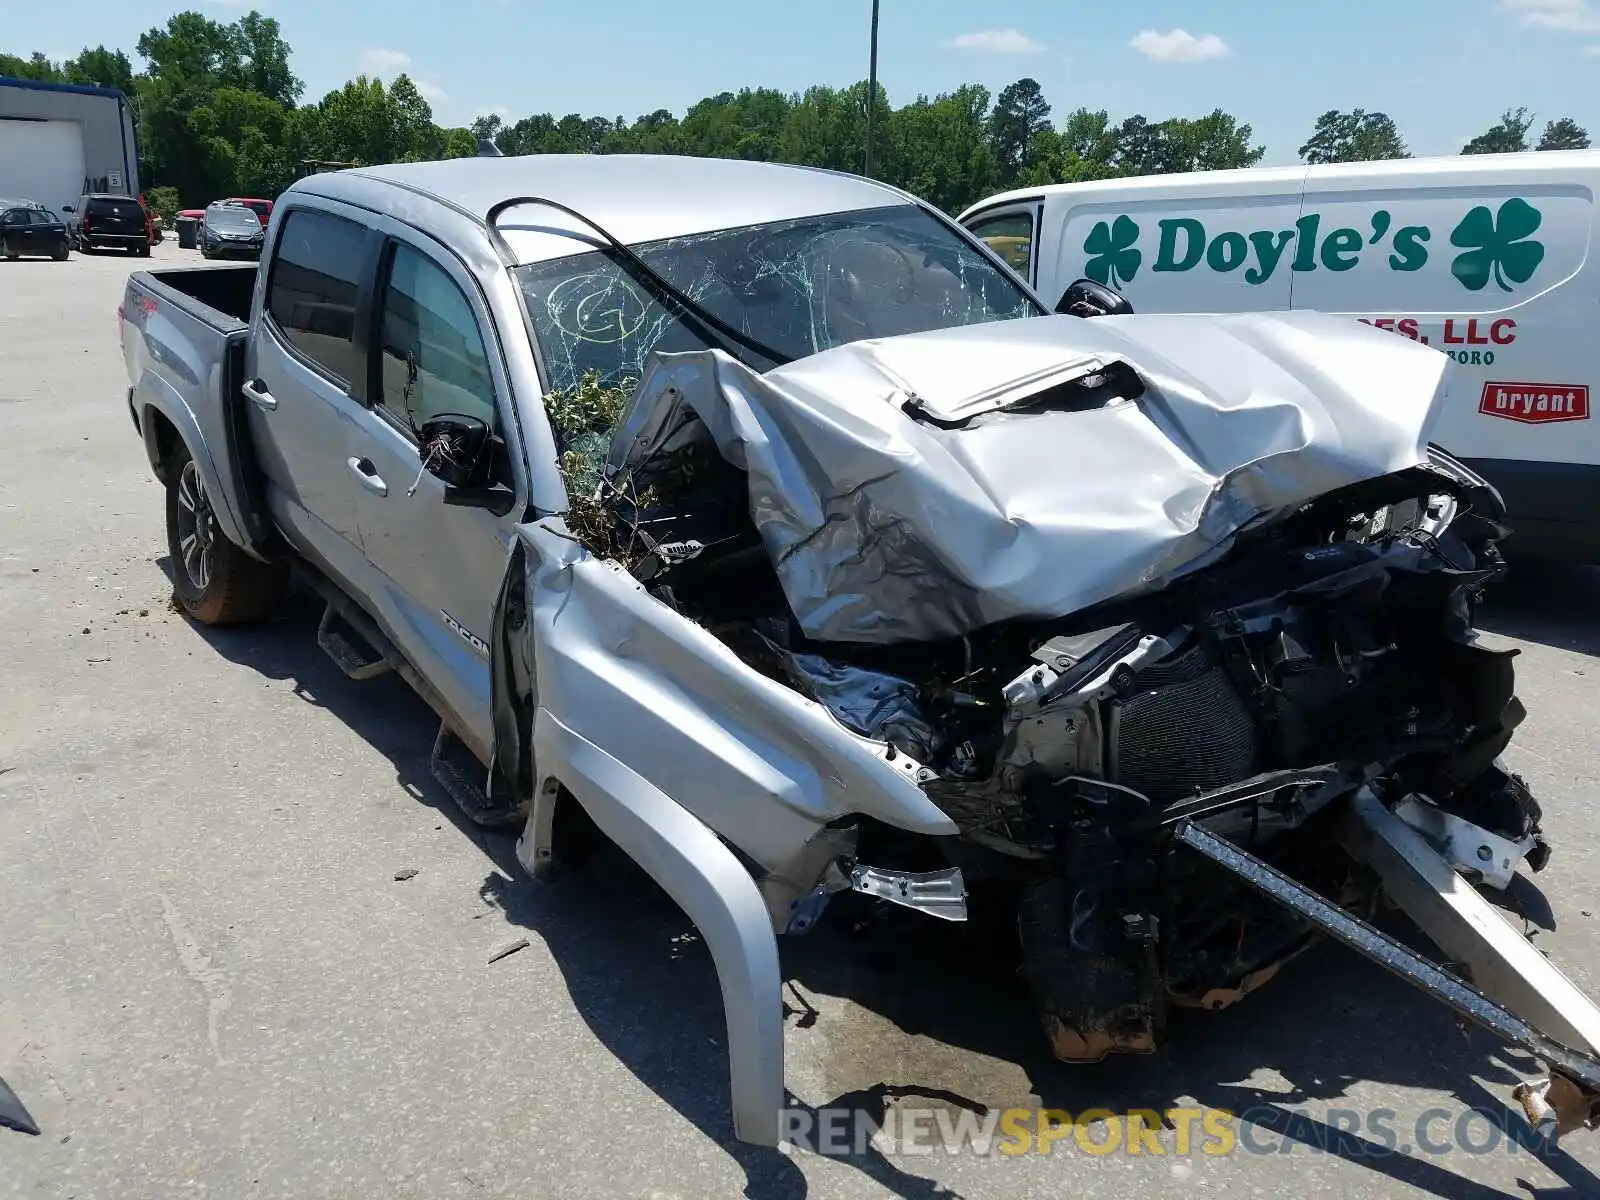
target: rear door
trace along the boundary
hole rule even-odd
[[[472,275],[448,250],[397,222],[383,221],[391,237],[382,259],[374,308],[370,406],[355,416],[354,455],[376,483],[357,497],[362,544],[374,569],[377,610],[404,653],[436,686],[470,740],[484,753],[492,738],[489,648],[494,602],[504,577],[519,504],[504,518],[484,509],[448,505],[443,482],[423,470],[416,429],[433,417],[449,413],[478,417],[505,441],[511,409],[508,378],[487,303]],[[517,487],[502,443],[498,482]]]
[[[266,268],[257,279],[256,319],[248,351],[243,389],[253,437],[267,481],[268,505],[275,522],[308,557],[356,595],[363,595],[371,583],[357,528],[356,499],[365,484],[349,464],[354,415],[361,411],[366,386],[365,291],[379,240],[354,211],[328,201],[315,207],[296,207],[281,227]]]
[[[49,254],[53,249],[49,232],[52,222],[49,215],[38,209],[25,210],[23,220],[27,223],[21,228],[26,240],[23,253],[36,255]]]

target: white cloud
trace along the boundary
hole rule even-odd
[[[1548,30],[1575,32],[1600,32],[1600,11],[1596,11],[1590,0],[1502,0],[1502,6],[1508,11],[1517,14],[1521,24],[1531,27]]]
[[[1600,43],[1587,45],[1584,49],[1585,55],[1600,57]]]
[[[1182,29],[1174,29],[1164,34],[1153,30],[1144,30],[1130,40],[1129,45],[1143,55],[1156,61],[1189,63],[1200,62],[1228,56],[1232,51],[1220,36],[1213,34],[1193,35]]]
[[[1029,54],[1041,52],[1046,47],[1015,28],[977,31],[960,35],[947,43],[954,48],[987,53],[1012,54]]]
[[[448,95],[442,87],[424,80],[413,78],[412,81],[420,95],[431,105],[436,105],[448,99]]]
[[[399,73],[409,66],[412,60],[408,54],[393,49],[369,48],[361,52],[358,62],[359,69],[362,73],[381,76]]]

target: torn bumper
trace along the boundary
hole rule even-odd
[[[1596,1128],[1600,1114],[1600,1009],[1472,887],[1421,834],[1365,788],[1349,799],[1341,823],[1342,841],[1353,858],[1378,874],[1388,895],[1464,970],[1464,978],[1450,972],[1224,838],[1191,821],[1178,827],[1176,841],[1247,883],[1314,926],[1508,1043],[1541,1058],[1551,1070],[1548,1078],[1522,1083],[1512,1093],[1535,1128],[1551,1138],[1580,1127]]]

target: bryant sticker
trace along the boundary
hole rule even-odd
[[[1532,424],[1588,420],[1590,416],[1588,385],[1533,383],[1489,382],[1484,387],[1479,408],[1481,414],[1523,423]]]

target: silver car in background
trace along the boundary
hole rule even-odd
[[[265,228],[253,211],[241,205],[216,202],[207,207],[199,230],[198,243],[204,258],[239,257],[259,259],[265,241]]]

